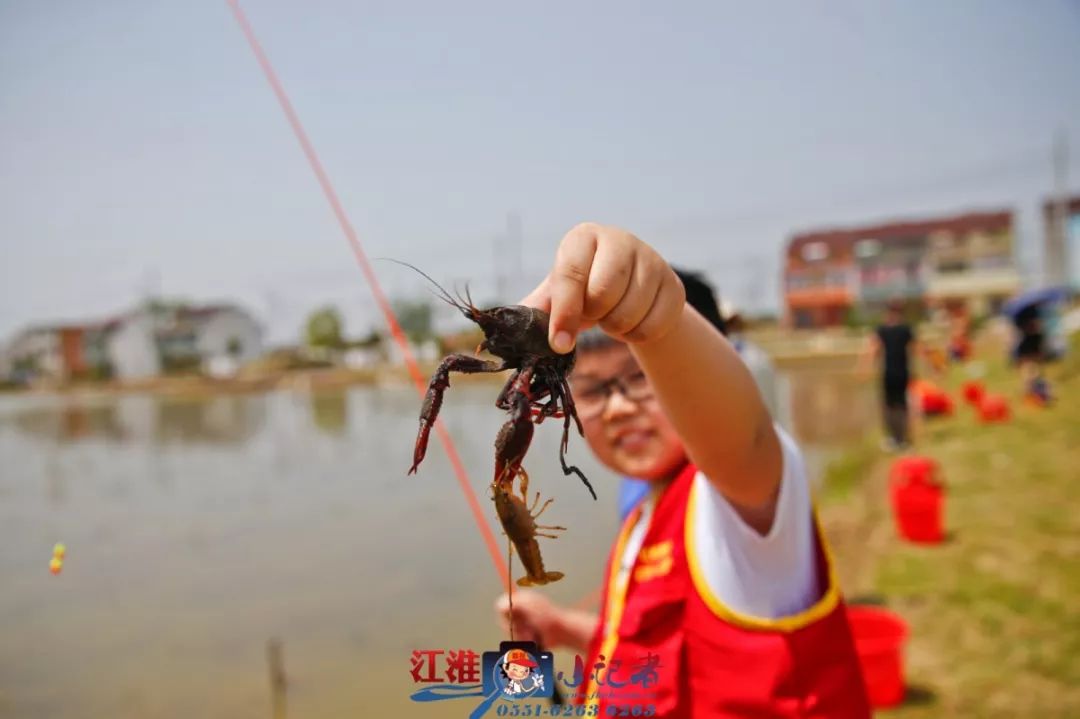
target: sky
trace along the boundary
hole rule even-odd
[[[447,285],[470,283],[475,298],[495,298],[499,273],[508,302],[525,294],[550,266],[560,237],[585,219],[619,225],[641,236],[674,264],[703,270],[723,294],[752,312],[778,308],[782,249],[793,231],[966,210],[1008,208],[1017,212],[1020,267],[1032,282],[1039,276],[1043,227],[1038,205],[1054,188],[1051,148],[1056,131],[1068,137],[1071,188],[1080,188],[1080,4],[1079,0],[911,2],[627,2],[473,3],[246,0],[243,7],[286,88],[368,253],[413,262]],[[266,325],[270,342],[296,341],[307,313],[321,304],[337,305],[355,335],[381,325],[366,283],[290,128],[224,0],[199,2],[50,0],[0,3],[0,341],[27,324],[113,316],[149,296],[244,304]],[[422,292],[417,277],[396,264],[376,263],[379,279],[393,298]],[[520,218],[522,243],[507,242],[509,215]]]

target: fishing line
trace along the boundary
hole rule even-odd
[[[348,242],[390,330],[401,350],[410,374],[421,398],[425,395],[427,383],[412,352],[394,312],[383,291],[357,235],[319,158],[286,92],[237,0],[226,0],[282,108],[291,127]],[[498,573],[505,583],[510,584],[509,564],[504,565],[496,539],[484,516],[478,499],[450,436],[441,420],[436,420],[434,427],[451,463],[454,473]]]
[[[509,579],[511,572],[510,572],[512,556],[512,542],[508,535],[507,540],[507,566],[508,572],[507,591],[509,606],[510,623],[509,621],[510,640],[514,642],[514,624],[513,601],[513,582]]]

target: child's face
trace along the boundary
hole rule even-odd
[[[617,344],[579,353],[570,382],[578,413],[583,425],[586,440],[601,461],[616,472],[638,478],[650,480],[670,479],[685,461],[685,451],[679,436],[662,410],[634,357],[625,345]]]
[[[528,666],[511,663],[504,666],[506,672],[509,677],[517,681],[521,681],[528,676],[531,670]]]

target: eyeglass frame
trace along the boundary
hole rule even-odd
[[[655,391],[642,369],[638,368],[632,372],[612,377],[587,388],[587,392],[602,391],[604,395],[602,400],[597,403],[594,409],[590,410],[581,401],[582,393],[580,389],[575,392],[572,382],[571,384],[571,392],[576,395],[575,406],[578,410],[579,418],[583,421],[592,420],[602,415],[613,394],[617,391],[623,398],[636,404],[640,404],[655,398]],[[643,394],[629,390],[628,383],[629,378],[640,374],[645,380],[644,389],[647,391]]]

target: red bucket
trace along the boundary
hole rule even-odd
[[[866,606],[849,606],[847,611],[867,693],[873,708],[883,708],[895,706],[903,700],[905,692],[905,682],[903,656],[903,647],[908,635],[908,626],[901,617],[883,608]]]
[[[944,488],[937,477],[937,465],[932,459],[918,456],[909,456],[896,459],[890,471],[890,496],[898,534],[909,541],[930,544],[940,543],[944,538],[943,518],[944,502]]]
[[[951,398],[941,388],[926,380],[913,380],[908,387],[918,401],[921,412],[926,416],[947,416],[952,414],[953,406]]]
[[[963,384],[962,391],[963,396],[970,406],[978,407],[982,399],[986,392],[984,384],[978,380],[969,380]]]
[[[982,398],[978,406],[979,415],[982,422],[986,423],[993,422],[1003,422],[1008,421],[1010,414],[1008,403],[1004,396],[993,394],[985,394]]]
[[[937,465],[935,461],[928,457],[917,455],[907,455],[897,458],[891,465],[889,475],[890,487],[895,488],[905,484],[929,484],[936,483]]]

